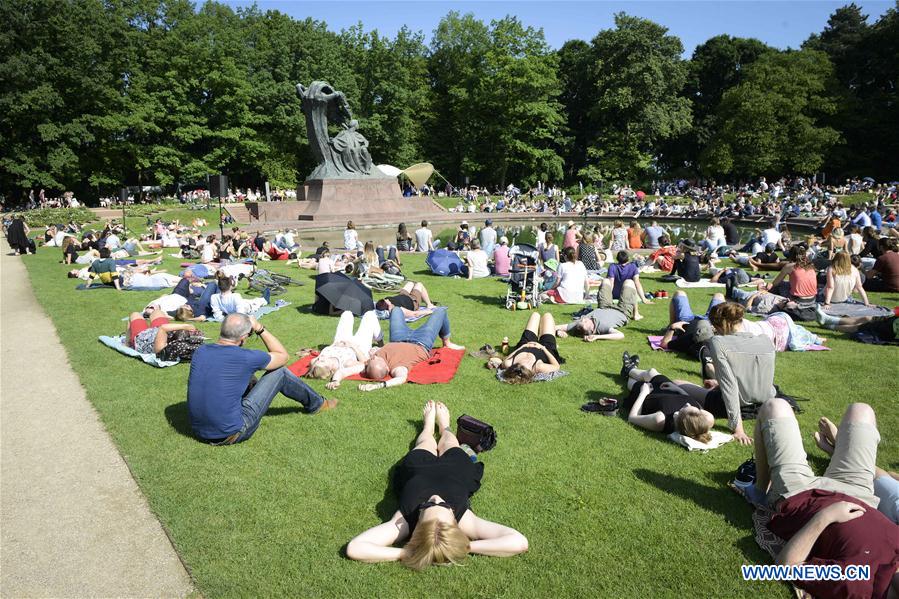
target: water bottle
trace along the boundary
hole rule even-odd
[[[472,462],[477,462],[478,460],[477,454],[469,445],[465,444],[461,444],[460,446],[463,451],[468,455]]]

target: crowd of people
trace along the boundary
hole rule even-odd
[[[777,559],[780,564],[869,564],[871,579],[796,583],[819,597],[882,596],[899,591],[899,476],[876,467],[876,449],[880,438],[874,411],[866,404],[850,403],[839,427],[823,417],[814,441],[833,456],[823,476],[816,476],[808,464],[790,396],[773,384],[778,353],[821,346],[828,341],[798,323],[810,321],[868,343],[897,343],[899,315],[839,316],[834,305],[854,303],[871,309],[869,292],[899,292],[899,240],[894,213],[880,205],[845,207],[813,192],[807,200],[820,218],[814,235],[793,234],[778,212],[746,240],[733,223],[742,195],[760,193],[745,188],[731,206],[719,198],[696,198],[714,210],[703,239],[678,238],[657,220],[661,204],[645,199],[633,219],[616,221],[610,232],[569,221],[560,233],[541,223],[533,246],[511,242],[489,217],[477,231],[463,220],[447,246],[464,264],[467,279],[510,278],[519,253],[529,258],[540,285],[540,301],[584,307],[569,323],[557,323],[550,312],[531,311],[518,342],[486,361],[504,383],[517,385],[552,379],[566,364],[559,347],[573,337],[588,342],[626,339],[629,323],[642,319],[640,305],[654,303],[639,275],[663,270],[671,282],[724,284],[704,313],[693,312],[686,291],[673,292],[660,346],[698,360],[700,384],[667,377],[625,351],[620,373],[626,387],[623,399],[611,402],[634,427],[708,443],[719,419],[739,444],[754,445],[756,475],[736,486],[749,502],[773,510],[769,528],[787,542]],[[264,414],[279,393],[297,402],[308,415],[335,409],[339,402],[323,397],[287,366],[291,356],[282,343],[254,315],[271,297],[244,299],[235,289],[260,260],[281,260],[316,270],[318,276],[341,272],[359,276],[402,273],[404,252],[433,252],[440,244],[424,220],[415,232],[399,224],[394,245],[364,243],[352,221],[345,226],[342,249],[325,243],[304,257],[294,231],[248,234],[236,226],[222,239],[200,233],[198,227],[155,221],[144,235],[132,236],[113,221],[96,233],[58,224],[46,228],[41,245],[61,249],[63,262],[83,266],[68,275],[120,288],[175,287],[129,317],[124,339],[130,348],[165,362],[190,361],[186,406],[195,438],[218,447],[244,442],[256,434]],[[347,547],[347,557],[366,562],[399,561],[416,570],[435,563],[461,563],[469,553],[508,557],[528,550],[528,539],[518,530],[479,518],[471,509],[471,499],[482,483],[484,464],[470,459],[451,430],[449,410],[443,403],[430,401],[424,406],[422,431],[394,474],[399,507],[389,520],[356,536]],[[465,350],[452,341],[450,311],[420,282],[410,281],[357,318],[350,311],[328,310],[339,316],[333,338],[309,363],[307,378],[323,380],[329,392],[351,377],[364,376],[359,391],[373,392],[406,384],[416,366],[432,358],[435,347]],[[782,206],[814,182],[779,182],[762,190],[770,206]],[[179,276],[154,270],[165,247],[197,263]],[[34,253],[23,219],[4,222],[9,242],[18,253]],[[210,344],[194,324],[205,319],[221,321],[218,339]],[[253,334],[262,341],[264,351],[242,347]],[[540,190],[547,197],[565,203],[565,194]],[[378,319],[389,319],[386,338]],[[777,272],[770,280],[759,271]],[[669,186],[659,184],[662,199]]]

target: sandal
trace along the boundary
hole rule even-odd
[[[590,413],[599,413],[605,415],[612,415],[617,411],[619,404],[618,400],[614,398],[602,398],[595,401],[591,401],[581,406],[582,411]]]

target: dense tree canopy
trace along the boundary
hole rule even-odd
[[[251,7],[237,10],[211,0],[199,6],[188,0],[7,0],[0,9],[0,194],[17,198],[28,188],[74,189],[85,199],[123,185],[171,185],[201,181],[208,173],[227,172],[235,185],[293,185],[314,168],[294,85],[323,78],[346,93],[375,161],[404,166],[428,160],[455,184],[505,185],[549,181],[568,184],[646,179],[672,175],[732,178],[814,172],[896,178],[899,120],[899,10],[892,8],[873,24],[855,3],[836,9],[823,31],[804,42],[802,50],[779,51],[756,40],[719,35],[704,42],[685,60],[680,39],[650,20],[618,13],[613,28],[599,32],[591,41],[571,40],[554,52],[541,32],[511,16],[488,23],[453,11],[442,19],[426,44],[424,34],[403,28],[392,38],[358,25],[337,34],[324,23]]]

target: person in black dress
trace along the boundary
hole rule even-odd
[[[516,529],[478,518],[470,508],[470,498],[480,487],[484,463],[471,461],[450,429],[450,414],[445,404],[428,401],[423,410],[423,429],[417,438],[415,446],[402,460],[395,471],[394,488],[399,500],[399,508],[388,521],[369,529],[352,539],[347,547],[347,556],[352,559],[371,563],[397,560],[416,571],[435,563],[461,563],[469,553],[501,557],[516,555],[528,550],[528,540]],[[440,432],[439,442],[434,439],[435,424]],[[408,540],[404,547],[393,546]]]
[[[28,254],[34,254],[36,250],[35,242],[28,237],[30,231],[24,220],[20,215],[16,215],[8,226],[6,232],[7,240],[10,246],[14,250],[15,255]]]
[[[655,369],[641,370],[631,367],[626,363],[621,372],[627,376],[630,392],[621,405],[621,410],[626,414],[630,423],[647,430],[669,434],[676,431],[706,444],[711,438],[709,432],[713,426],[716,418],[726,418],[727,414],[720,390],[716,388],[712,390],[684,381],[674,381],[658,373]]]
[[[523,384],[530,383],[536,374],[554,372],[560,370],[560,364],[565,362],[558,354],[556,339],[556,326],[552,314],[548,312],[541,315],[537,311],[530,315],[527,325],[513,351],[499,363],[495,357],[488,365],[494,368],[500,368],[504,370],[503,377],[504,382],[511,384]]]

